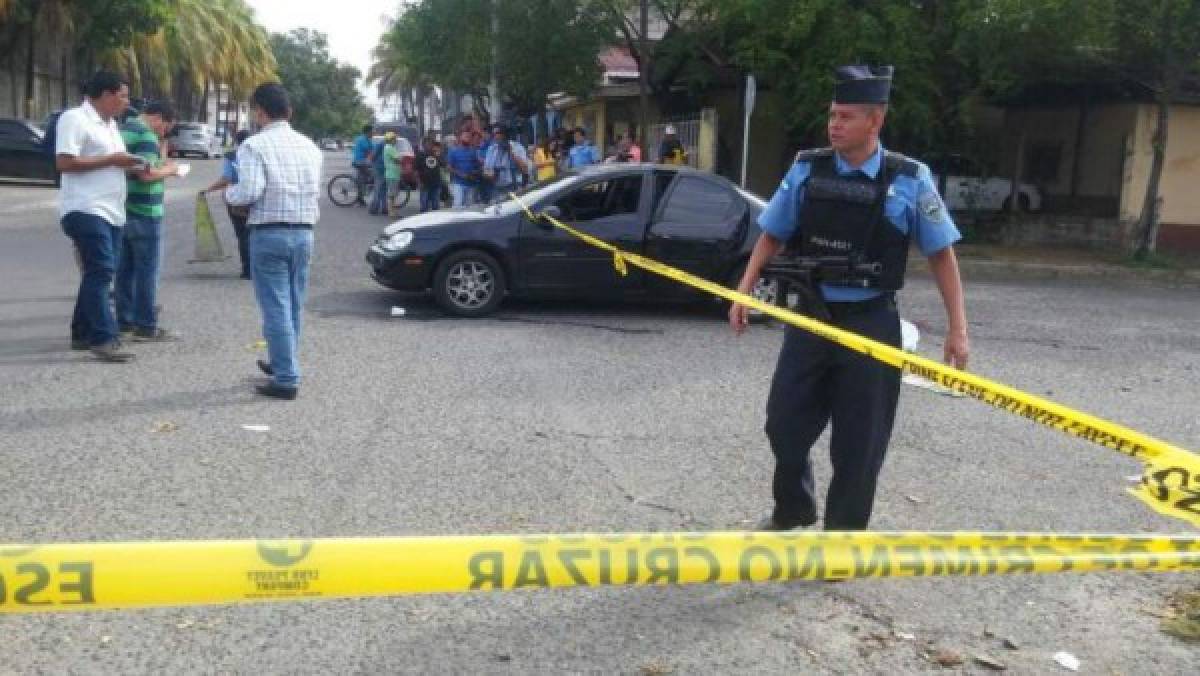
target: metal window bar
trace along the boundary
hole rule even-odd
[[[677,136],[688,155],[688,166],[699,167],[699,143],[702,117],[699,113],[695,115],[666,120],[658,124],[650,125],[644,150],[652,162],[663,162],[660,153],[660,147],[665,134],[665,128],[669,125],[676,127]]]

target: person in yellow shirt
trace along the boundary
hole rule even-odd
[[[542,137],[539,141],[533,155],[533,162],[536,168],[536,178],[538,182],[546,181],[552,179],[556,176],[556,161],[550,149],[550,137]]]

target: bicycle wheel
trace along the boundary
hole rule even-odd
[[[327,191],[330,201],[334,204],[341,207],[349,207],[356,203],[359,199],[359,189],[355,176],[348,174],[339,174],[331,178],[328,184]]]

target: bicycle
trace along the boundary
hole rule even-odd
[[[355,174],[345,173],[333,176],[328,183],[327,188],[328,197],[333,204],[340,207],[351,207],[361,200],[369,205],[372,200],[375,184],[373,173],[367,173],[363,180],[361,193],[358,179]],[[413,188],[409,181],[401,179],[400,183],[401,189],[393,200],[392,207],[396,209],[403,209],[409,202]]]

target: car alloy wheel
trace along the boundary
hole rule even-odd
[[[495,280],[492,270],[481,262],[468,259],[455,263],[450,269],[446,279],[446,292],[449,299],[455,306],[468,311],[475,311],[487,305],[495,291]]]
[[[770,279],[760,276],[753,286],[749,295],[761,302],[777,306],[780,286],[778,279]],[[736,290],[745,272],[746,266],[744,264],[739,266],[729,282],[729,288]],[[748,308],[749,320],[758,321],[765,319],[766,315],[757,309]],[[723,306],[729,308],[727,303]]]
[[[761,302],[769,304],[776,304],[779,288],[779,283],[777,279],[769,279],[760,277],[753,286],[750,295]]]

